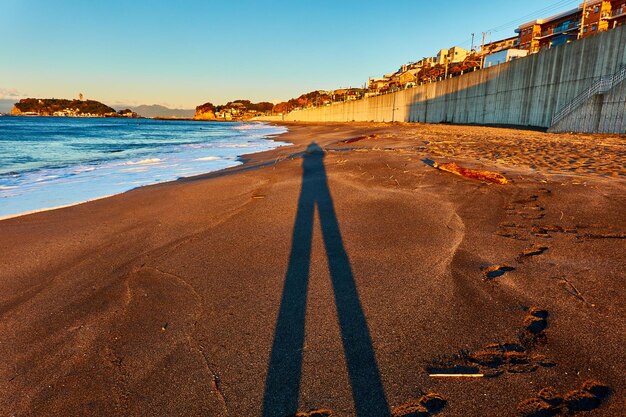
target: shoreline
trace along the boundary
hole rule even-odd
[[[0,216],[0,221],[11,219],[38,213],[52,211],[88,203],[131,192],[138,189],[205,178],[214,174],[226,174],[239,167],[246,169],[254,169],[268,162],[262,157],[268,152],[273,152],[282,146],[279,146],[270,150],[238,155],[236,160],[239,164],[233,166],[205,172],[187,177],[180,177],[176,179],[139,186],[124,191],[73,203],[57,206],[37,209],[15,214]],[[422,124],[399,122],[330,122],[324,123],[318,122],[262,121],[248,121],[254,123],[279,126],[287,128],[286,132],[264,139],[275,143],[277,138],[289,136],[289,126],[305,127],[326,126],[353,126],[358,129],[371,125],[392,128],[396,126],[450,126],[446,124]],[[466,125],[454,125],[464,127],[503,129],[515,131],[522,131],[536,132],[548,135],[559,136],[559,134],[549,133],[542,129],[504,125],[476,125],[472,124]],[[615,137],[615,134],[596,134],[572,133],[568,136],[577,137]],[[288,149],[302,143],[286,141],[290,145],[281,147]],[[199,121],[213,122],[213,120],[183,119],[166,119],[170,120]],[[555,175],[574,176],[578,174],[564,171]],[[245,121],[228,121],[235,123],[249,123]],[[626,170],[619,176],[626,177]],[[260,158],[261,164],[257,163],[256,158]],[[159,118],[147,118],[150,119],[163,120]],[[38,116],[42,117],[54,117],[52,116]],[[10,117],[21,117],[13,115]]]
[[[162,181],[153,182],[148,184],[136,186],[119,192],[107,193],[103,195],[85,199],[70,203],[38,208],[17,213],[8,214],[4,215],[0,215],[0,221],[36,213],[60,209],[90,202],[132,191],[136,189],[153,185],[164,184],[170,182],[174,182],[188,178],[192,178],[196,176],[203,175],[218,171],[235,167],[245,163],[247,154],[243,153],[238,155],[233,160],[231,166],[224,168],[215,167],[215,169],[188,176],[190,177],[183,176],[173,179]],[[272,143],[273,149],[283,146],[278,138],[288,132],[278,133],[279,134],[272,133],[263,138],[265,142]],[[150,162],[154,159],[158,162],[163,162],[160,158],[153,158],[135,162],[130,160],[124,164],[138,165],[146,162]],[[255,122],[258,124],[270,126],[272,125],[266,122]],[[101,168],[112,161],[105,161],[104,163],[97,166]],[[234,122],[240,124],[245,124],[248,122]],[[72,168],[71,165],[63,168],[68,169]],[[53,116],[37,116],[40,117],[55,117]],[[83,166],[77,164],[74,168]],[[15,118],[20,116],[11,116]],[[215,158],[211,156],[207,158]],[[249,153],[256,153],[257,151]],[[218,161],[220,158],[216,158]]]
[[[447,400],[443,413],[449,417],[514,415],[521,404],[549,386],[561,396],[577,392],[591,378],[609,386],[613,393],[595,405],[594,417],[620,416],[622,394],[625,390],[622,335],[626,316],[623,265],[626,260],[626,151],[622,136],[565,135],[482,127],[361,123],[335,124],[290,124],[281,139],[293,145],[246,155],[244,163],[224,170],[140,188],[96,201],[0,221],[0,330],[4,338],[0,351],[7,365],[0,365],[0,414],[73,415],[138,415],[154,409],[166,415],[261,416],[265,406],[284,416],[298,409],[329,408],[338,417],[357,416],[354,394],[375,393],[358,399],[357,407],[394,408],[418,399],[422,392],[436,393]],[[510,181],[506,186],[470,179],[434,169],[425,159],[500,173]],[[300,394],[289,410],[280,407],[282,386]],[[435,378],[430,375],[457,373],[461,369],[484,378]],[[367,356],[368,374],[353,373],[352,365]]]
[[[96,198],[69,204],[53,207],[38,209],[26,212],[8,215],[4,216],[0,216],[0,221],[21,217],[26,216],[33,214],[51,211],[79,205],[108,198],[116,195],[123,194],[123,193],[111,194]],[[132,191],[132,189],[124,192]],[[136,188],[141,188],[140,186]]]

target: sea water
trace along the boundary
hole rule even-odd
[[[238,157],[244,154],[268,150],[287,144],[272,139],[285,132],[287,128],[256,122],[216,122],[164,121],[145,119],[62,118],[54,117],[7,117],[0,117],[0,218],[87,201],[123,192],[138,187],[214,171],[242,164]]]

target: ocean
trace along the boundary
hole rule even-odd
[[[288,129],[257,122],[224,122],[163,121],[148,119],[61,118],[51,117],[7,117],[0,117],[0,218],[74,204],[120,193],[138,187],[214,171],[241,164],[238,157],[243,154],[268,150],[287,144],[274,139]]]

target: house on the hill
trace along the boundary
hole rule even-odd
[[[518,36],[514,36],[508,38],[488,43],[481,47],[480,54],[483,55],[488,55],[493,54],[510,49],[514,48],[518,45],[519,38]]]
[[[518,48],[534,53],[582,38],[590,36],[626,24],[626,0],[593,0],[587,2],[583,12],[583,5],[544,19],[538,19],[520,25],[516,31],[518,35]]]
[[[448,49],[443,49],[438,52],[436,59],[436,64],[444,65],[449,64],[456,63],[464,61],[466,57],[470,54],[470,51],[460,47],[455,46]]]

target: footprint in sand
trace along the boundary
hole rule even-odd
[[[427,417],[436,414],[445,408],[447,401],[444,397],[436,393],[429,393],[424,395],[419,399],[393,408],[391,415],[391,417]]]
[[[515,268],[507,265],[495,265],[487,267],[481,267],[481,269],[485,275],[486,279],[492,279],[497,278],[503,275],[508,272],[516,270]]]
[[[526,198],[518,200],[513,201],[513,204],[524,205],[536,202],[538,200],[539,196],[537,195],[531,195]]]
[[[523,219],[530,220],[540,220],[544,218],[546,214],[542,213],[529,213],[519,212],[521,213],[516,213],[519,214]]]
[[[496,377],[506,373],[526,373],[533,372],[542,367],[551,367],[557,365],[542,355],[535,353],[536,347],[546,342],[544,331],[547,327],[548,311],[535,307],[531,307],[523,322],[523,327],[518,336],[518,340],[514,342],[496,343],[489,344],[474,352],[462,351],[453,355],[441,355],[434,359],[425,370],[432,376],[441,377],[459,375],[473,376]]]
[[[532,257],[537,256],[542,254],[549,249],[547,246],[537,245],[538,244],[534,244],[529,247],[528,248],[523,250],[521,254],[518,255],[517,261],[519,262],[523,262],[523,260]]]
[[[528,314],[525,318],[523,323],[526,330],[533,334],[537,335],[541,333],[546,329],[547,325],[547,321],[548,313],[546,310],[540,309],[536,307],[530,307]]]
[[[495,234],[500,236],[517,240],[526,241],[529,239],[522,234],[525,230],[525,226],[520,225],[513,223],[504,223],[499,226],[498,230],[496,230]]]
[[[564,228],[560,226],[556,225],[535,225],[531,228],[531,232],[534,236],[539,237],[550,238],[553,236],[549,233],[564,233],[566,232]]]
[[[537,393],[537,396],[523,401],[518,404],[517,409],[519,413],[522,417],[544,417],[555,416],[562,413],[567,414],[584,411],[591,411],[601,406],[603,402],[611,393],[610,387],[596,380],[588,380],[583,383],[581,389],[574,390],[562,395],[553,387],[544,388]]]
[[[514,216],[523,221],[535,221],[543,219],[545,216],[545,207],[539,204],[539,195],[530,195],[530,196],[520,199],[514,201],[505,206],[505,211],[508,216]],[[501,236],[520,240],[528,240],[519,232],[526,232],[530,225],[524,225],[508,222],[510,223],[501,223],[496,233]],[[548,234],[542,237],[550,237]],[[518,230],[511,230],[514,228]]]

